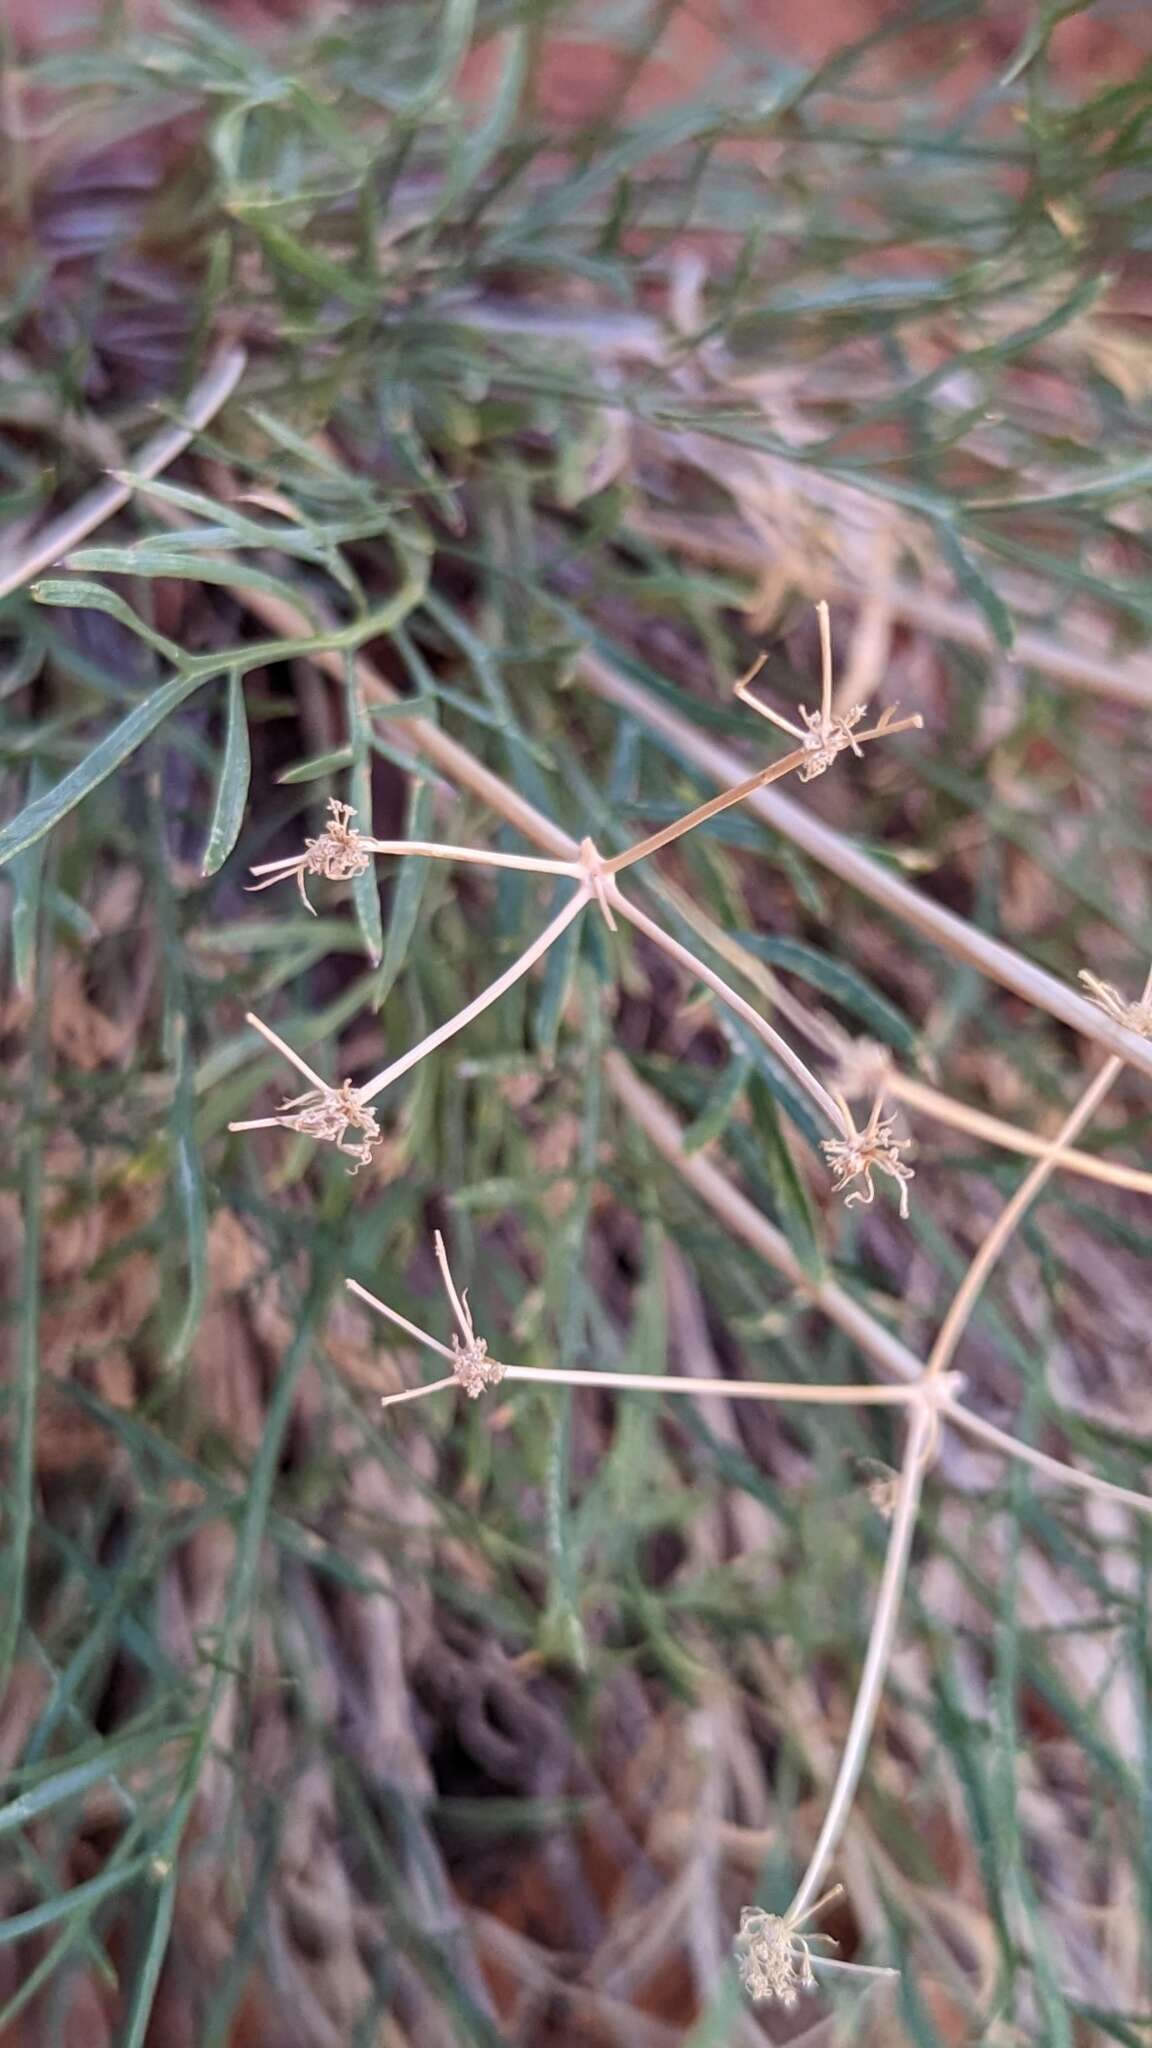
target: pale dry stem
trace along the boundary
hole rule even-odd
[[[1027,1209],[1055,1169],[1061,1152],[1078,1136],[1118,1078],[1124,1063],[1119,1056],[1110,1057],[1081,1095],[979,1247],[955,1295],[934,1342],[924,1371],[928,1378],[947,1368],[986,1280]],[[1138,1007],[1152,1003],[1152,973],[1150,969]]]

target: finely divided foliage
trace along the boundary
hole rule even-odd
[[[772,2011],[842,1999],[860,2042],[1132,2042],[1146,2032],[1152,1854],[1141,1805],[1149,1568],[1144,1169],[1152,1016],[1147,860],[1145,458],[1152,387],[1146,347],[1103,297],[1146,231],[1148,79],[1069,94],[1054,8],[971,84],[989,6],[930,4],[816,66],[745,51],[697,100],[636,112],[688,19],[636,0],[596,27],[620,68],[597,117],[566,124],[562,9],[446,5],[330,10],[290,31],[233,35],[214,9],[109,10],[98,37],[11,67],[4,100],[13,242],[30,266],[6,310],[0,867],[10,888],[0,1278],[11,1268],[0,1721],[11,1873],[0,1881],[0,2035],[105,2048],[275,2042],[723,2044],[771,2038]]]

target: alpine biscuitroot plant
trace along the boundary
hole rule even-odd
[[[493,0],[357,6],[257,0],[16,7],[3,53],[5,294],[0,529],[0,1518],[0,2038],[130,2048],[172,2040],[472,2048],[563,2038],[724,2043],[812,2027],[897,2044],[1133,2041],[1146,2030],[1152,1849],[1141,1793],[1148,1681],[1147,1094],[1152,1065],[1147,486],[1152,374],[1142,318],[1149,196],[1144,9],[860,0],[850,9],[725,10]]]

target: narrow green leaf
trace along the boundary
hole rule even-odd
[[[935,525],[936,536],[944,556],[954,573],[961,589],[980,610],[996,642],[1006,651],[1010,651],[1014,643],[1015,629],[1011,614],[1003,600],[960,540],[953,526],[946,520],[936,520]]]
[[[307,783],[346,769],[352,765],[353,755],[351,747],[346,745],[324,754],[312,757],[295,765],[276,776],[277,783],[284,786]]]
[[[37,844],[27,848],[12,860],[10,870],[12,897],[10,916],[13,974],[17,989],[23,994],[31,988],[34,969],[36,940],[43,882],[44,846]],[[41,763],[33,761],[28,786],[30,796],[34,801],[41,795],[46,778]]]
[[[752,1069],[747,1055],[735,1053],[728,1061],[702,1109],[684,1131],[684,1150],[691,1155],[716,1140],[725,1130],[745,1092]]]
[[[372,1003],[378,1009],[387,997],[406,959],[409,945],[418,920],[420,908],[432,863],[425,859],[409,858],[400,860],[396,873],[382,962],[373,987]],[[417,839],[431,837],[434,813],[434,795],[432,783],[426,779],[414,779],[411,786],[403,837]]]
[[[245,560],[178,548],[175,535],[170,540],[150,538],[122,548],[90,548],[69,557],[69,566],[92,573],[156,578],[163,577],[234,588],[251,587],[302,609],[315,629],[319,621],[304,584],[273,575]]]
[[[185,650],[153,629],[117,594],[103,586],[78,579],[47,579],[31,586],[30,594],[38,604],[63,608],[97,610],[113,617],[174,664],[185,661]]]
[[[361,832],[368,836],[373,834],[372,765],[372,733],[354,656],[350,655],[345,660],[345,686],[348,728],[352,757],[349,796]],[[384,943],[376,862],[371,860],[364,872],[353,878],[352,893],[357,922],[368,958],[373,968],[381,965]]]
[[[794,974],[818,988],[859,1019],[877,1038],[908,1056],[915,1056],[918,1037],[912,1024],[868,980],[855,969],[800,940],[743,932],[736,934],[741,944],[773,965]]]
[[[748,1101],[753,1114],[755,1134],[761,1164],[776,1198],[779,1220],[793,1250],[811,1279],[818,1280],[823,1277],[824,1263],[813,1212],[782,1132],[773,1096],[763,1078],[753,1073],[748,1084]]]
[[[241,827],[248,796],[251,760],[246,708],[242,676],[234,669],[228,677],[226,731],[213,815],[200,872],[206,877],[216,873],[233,849]]]
[[[55,827],[70,811],[129,759],[136,749],[208,678],[198,675],[178,675],[157,689],[121,721],[73,770],[43,795],[31,801],[0,833],[0,867]]]
[[[567,1004],[580,945],[581,925],[578,921],[565,930],[546,956],[541,988],[533,1021],[533,1041],[541,1058],[550,1063],[555,1057],[561,1020]],[[563,881],[555,892],[549,906],[549,918],[557,915],[571,886]]]

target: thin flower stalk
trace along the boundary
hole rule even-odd
[[[685,1151],[682,1128],[661,1098],[636,1074],[624,1056],[611,1051],[604,1062],[608,1086],[646,1138],[728,1230],[747,1245],[850,1338],[878,1370],[912,1386],[924,1374],[923,1362],[882,1321],[830,1276],[815,1281],[803,1268],[785,1237],[704,1153]],[[1057,1485],[1070,1487],[1152,1516],[1152,1497],[1115,1484],[1039,1451],[986,1421],[957,1399],[946,1397],[940,1408],[945,1420],[996,1454],[1032,1467]]]
[[[234,1133],[278,1126],[321,1141],[334,1142],[338,1150],[353,1158],[359,1166],[368,1164],[381,1135],[371,1103],[389,1086],[502,997],[544,955],[592,899],[591,887],[585,883],[530,946],[491,984],[470,1003],[359,1088],[346,1079],[338,1089],[325,1082],[288,1044],[251,1012],[246,1020],[313,1084],[307,1094],[284,1103],[273,1116],[231,1122],[227,1128]],[[363,1131],[363,1141],[349,1147],[344,1140],[349,1127]]]
[[[1028,1207],[1055,1170],[1059,1154],[1081,1133],[1122,1072],[1124,1061],[1114,1055],[1107,1060],[1074,1105],[1071,1111],[1008,1203],[978,1249],[948,1309],[929,1354],[924,1374],[928,1379],[942,1372],[950,1363],[983,1286]],[[1144,1005],[1152,1001],[1152,973],[1150,969],[1141,1000]]]
[[[803,1923],[814,1909],[826,1871],[837,1848],[852,1807],[878,1711],[897,1626],[929,1450],[937,1421],[936,1404],[930,1399],[920,1399],[912,1409],[882,1575],[863,1668],[839,1769],[815,1846],[784,1919],[793,1928]]]
[[[569,1368],[525,1367],[489,1359],[490,1367],[509,1382],[745,1400],[818,1405],[907,1407],[924,1399],[917,1385],[865,1384],[808,1385],[795,1382],[762,1382]],[[364,1303],[428,1349],[455,1362],[458,1353],[401,1314],[353,1278],[344,1283]],[[384,1408],[422,1399],[461,1384],[458,1371],[449,1376],[380,1398]],[[479,1343],[466,1308],[466,1297],[459,1297],[468,1320],[458,1314],[465,1346]],[[954,1374],[945,1382],[940,1399],[950,1402],[959,1392],[963,1382]],[[437,1254],[447,1289],[453,1286],[442,1244],[437,1234]]]
[[[306,908],[313,910],[304,887],[306,875],[321,875],[330,880],[347,880],[365,872],[372,856],[414,856],[560,876],[582,880],[584,871],[578,861],[560,860],[416,840],[385,840],[361,834],[351,823],[353,808],[330,798],[325,830],[317,839],[307,839],[302,853],[255,865],[250,872],[261,879],[249,885],[249,893],[258,893],[294,876]]]
[[[764,665],[765,656],[735,685],[735,694],[749,707],[801,742],[799,746],[776,762],[743,779],[657,832],[615,856],[606,863],[609,873],[618,874],[759,791],[795,772],[804,783],[827,771],[841,752],[849,749],[859,757],[865,743],[923,727],[920,714],[897,718],[895,706],[886,709],[875,726],[863,731],[856,730],[868,707],[856,705],[845,714],[835,714],[832,705],[832,657],[827,605],[818,605],[822,648],[822,693],[819,711],[800,710],[801,726],[750,696],[747,686]]]
[[[820,819],[811,807],[798,804],[776,789],[760,789],[748,799],[754,813],[826,869],[895,918],[907,931],[943,948],[945,952],[1112,1052],[1123,1052],[1133,1067],[1152,1080],[1152,1040],[1118,1040],[1120,1027],[1077,990],[912,886],[889,865],[875,860],[855,842]],[[639,721],[644,728],[670,742],[675,753],[725,788],[743,765],[731,748],[700,730],[675,709],[593,651],[583,650],[576,659],[576,673],[592,694]]]
[[[493,1005],[544,956],[592,900],[592,888],[583,882],[571,899],[535,939],[500,976],[459,1012],[420,1041],[405,1054],[387,1066],[365,1084],[360,1091],[361,1102],[370,1103],[404,1074]]]
[[[1008,1121],[976,1109],[889,1066],[887,1088],[893,1099],[929,1118],[1012,1152],[1038,1158],[1049,1157],[1048,1140]],[[1084,1178],[1147,1195],[1152,1193],[1152,1173],[1073,1148],[1062,1148],[1053,1157],[1054,1167]]]
[[[707,986],[758,1035],[815,1103],[829,1123],[846,1137],[852,1132],[851,1119],[780,1033],[719,974],[621,894],[614,892],[612,901],[621,914],[659,948]]]

